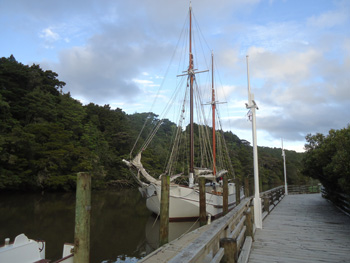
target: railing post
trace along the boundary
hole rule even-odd
[[[90,229],[91,207],[91,174],[81,172],[77,174],[76,199],[76,206],[75,223],[74,246],[74,263],[86,263],[90,262]]]
[[[223,247],[224,249],[224,255],[221,262],[228,263],[236,263],[238,259],[238,255],[237,240],[236,238],[223,238],[221,239],[220,240],[220,247]]]
[[[270,204],[270,200],[268,199],[270,199],[269,195],[265,195],[264,198],[264,208],[265,212],[269,213],[271,211],[269,210]]]
[[[254,207],[250,206],[245,213],[246,217],[245,226],[246,226],[246,230],[245,234],[246,238],[248,236],[252,237],[253,241],[254,239],[253,227],[252,216],[252,212],[253,208]]]
[[[276,195],[277,198],[278,203],[279,202],[283,193],[281,192],[284,190],[280,189],[277,191],[277,197]]]
[[[228,179],[226,173],[223,177],[223,215],[226,215],[228,212]]]
[[[206,202],[205,183],[205,179],[204,177],[200,177],[199,179],[199,183],[200,201],[200,216],[199,214],[200,220],[200,226],[202,226],[206,224]]]
[[[249,197],[250,196],[249,189],[249,178],[245,178],[244,183],[244,191],[245,197]]]
[[[236,204],[237,206],[240,202],[240,192],[241,188],[240,185],[240,181],[238,178],[235,180],[235,184],[236,188],[235,186],[236,192]]]
[[[165,175],[161,177],[161,194],[160,215],[160,219],[159,240],[159,245],[161,246],[167,243],[168,243],[169,222],[169,194],[170,180],[170,176],[165,176]]]

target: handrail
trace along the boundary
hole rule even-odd
[[[321,189],[320,190],[320,185],[288,185],[288,194],[305,194],[320,193]]]
[[[323,187],[322,186],[321,193],[322,191],[322,196],[330,201],[341,210],[346,214],[350,216],[350,196],[346,195],[347,194],[336,192],[338,191],[333,191],[327,188]]]

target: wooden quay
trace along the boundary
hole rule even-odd
[[[154,263],[163,262],[178,263],[180,262],[217,263],[221,261],[232,262],[247,262],[248,257],[254,234],[253,220],[253,214],[252,197],[247,197],[240,201],[238,205],[226,215],[212,222],[211,224],[203,226],[164,245],[138,262]],[[263,217],[266,217],[269,213],[282,199],[284,195],[284,187],[281,186],[270,190],[261,194],[263,211]]]
[[[350,217],[346,215],[319,194],[300,194],[296,195],[287,195],[263,222],[263,229],[257,229],[248,262],[251,263],[271,262],[292,263],[298,262],[302,263],[323,262],[350,262]]]
[[[240,204],[226,215],[214,221],[210,225],[206,225],[180,237],[166,244],[139,261],[156,263],[161,262],[201,262],[206,263],[231,262],[248,263],[274,262],[278,263],[315,262],[350,262],[350,218],[328,201],[322,197],[320,193],[284,195],[284,186],[261,193],[263,218],[263,229],[255,229],[252,223],[253,215],[252,196],[241,200]]]

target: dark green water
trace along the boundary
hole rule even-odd
[[[92,192],[91,229],[91,262],[135,262],[158,247],[159,224],[147,209],[145,203],[137,189],[123,189],[98,192]],[[24,233],[31,239],[41,239],[46,241],[46,258],[53,260],[61,258],[64,243],[73,243],[74,237],[75,203],[75,193],[47,193],[43,194],[23,193],[0,193],[0,245],[7,236],[12,240],[19,234]],[[175,239],[192,226],[194,222],[186,222],[182,223],[170,223],[169,239]]]

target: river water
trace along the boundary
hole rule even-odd
[[[105,263],[120,262],[135,262],[158,247],[159,221],[146,209],[145,202],[136,188],[116,190],[100,191],[92,192],[91,229],[91,262],[101,262]],[[63,243],[73,243],[74,239],[75,203],[75,193],[0,193],[0,246],[5,238],[10,238],[12,243],[17,235],[23,233],[31,239],[40,239],[46,241],[46,258],[54,261],[62,257]],[[180,223],[170,223],[169,230],[169,239],[173,240],[185,232],[198,227],[198,223],[190,222],[182,222]]]

